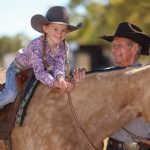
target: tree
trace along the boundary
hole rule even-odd
[[[0,37],[0,58],[1,60],[3,56],[7,53],[14,53],[21,48],[25,46],[26,41],[30,41],[29,40],[26,36],[22,34],[19,34],[13,37],[8,36],[4,36]]]
[[[145,33],[150,34],[150,30],[149,26],[150,22],[150,15],[149,11],[150,9],[150,5],[149,0],[138,1],[138,3],[137,4],[137,0],[113,0],[105,1],[105,3],[101,3],[105,0],[92,0],[94,1],[88,0],[71,0],[68,6],[69,6],[72,15],[71,19],[81,20],[83,23],[84,28],[83,28],[77,32],[73,33],[70,37],[70,40],[72,40],[76,41],[81,44],[95,44],[102,43],[104,42],[97,37],[100,35],[106,34],[108,35],[112,35],[116,29],[117,25],[121,22],[123,21],[127,21],[135,24],[142,28],[145,32]],[[85,11],[83,12],[85,13],[79,14],[82,12],[78,11],[79,8]]]

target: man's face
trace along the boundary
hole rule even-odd
[[[126,67],[135,63],[135,58],[137,54],[137,48],[135,48],[135,44],[136,44],[135,42],[130,40],[130,39],[119,37],[115,37],[112,42],[112,52],[114,59],[115,63],[119,66]]]

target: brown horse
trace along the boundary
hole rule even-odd
[[[82,128],[85,132],[90,141],[97,147],[99,147],[102,140],[108,136],[112,133],[120,128],[126,123],[134,119],[140,115],[143,115],[150,122],[150,113],[149,109],[150,103],[150,92],[148,91],[150,88],[150,66],[140,67],[136,69],[130,68],[117,71],[87,74],[85,80],[77,84],[76,85],[74,90],[70,93],[71,97],[72,104],[76,113],[78,121],[79,121]],[[33,96],[27,111],[27,115],[25,119],[22,127],[15,127],[12,132],[11,136],[12,142],[12,150],[90,150],[92,149],[89,144],[81,133],[72,115],[68,102],[68,97],[67,93],[58,92],[51,92],[50,88],[40,83]],[[1,141],[0,146],[0,150],[5,150],[3,143]]]

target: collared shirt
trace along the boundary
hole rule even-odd
[[[127,130],[135,135],[145,138],[150,139],[150,123],[145,121],[146,120],[142,117],[138,117],[140,118],[137,118],[130,122],[124,125],[124,128],[127,129]],[[120,129],[116,132],[111,135],[110,137],[119,141],[125,142],[132,141],[133,141],[133,140],[129,134],[130,133],[128,133],[123,129],[122,128]],[[131,66],[133,67],[138,67],[143,66],[139,63],[137,61],[136,63]]]
[[[124,125],[124,128],[127,129],[127,130],[135,135],[145,138],[150,139],[150,123],[145,121],[146,120],[142,117],[140,117],[133,120],[133,121],[128,123]],[[128,133],[123,129],[121,127],[121,129],[111,135],[110,137],[119,141],[125,142],[132,141],[133,141],[133,140],[129,134],[130,133]]]
[[[48,44],[48,42],[46,39],[46,60],[48,64],[52,70],[52,74],[49,73],[47,69],[46,71],[43,61],[43,35],[31,41],[27,47],[18,51],[16,55],[16,58],[19,63],[26,68],[33,68],[34,73],[37,79],[38,80],[44,84],[45,84],[51,87],[52,85],[53,87],[54,81],[55,81],[58,74],[64,75],[65,69],[65,62],[66,56],[64,43],[62,41],[58,46],[56,51],[56,55],[52,54],[51,50]],[[68,50],[68,47],[67,48]]]

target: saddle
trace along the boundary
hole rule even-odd
[[[0,110],[0,140],[6,140],[11,132],[11,131],[14,126],[17,112],[18,112],[19,107],[24,95],[25,90],[27,86],[33,75],[33,71],[30,69],[26,70],[24,70],[20,72],[20,73],[16,75],[16,79],[17,87],[19,91],[19,93],[16,99],[13,103],[8,104],[2,108]],[[4,84],[3,84],[1,86],[0,84],[0,89],[1,91],[4,86]]]

